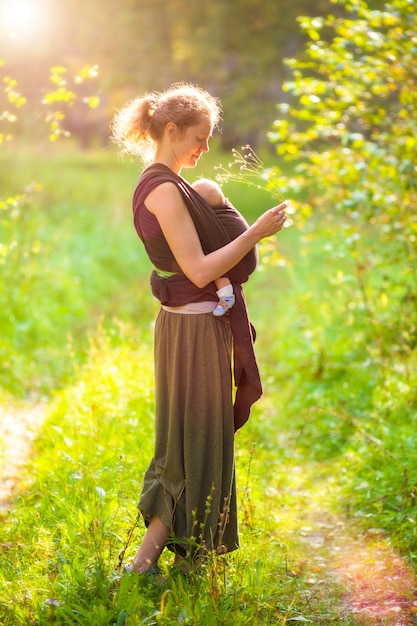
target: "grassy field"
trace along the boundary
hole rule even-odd
[[[331,215],[315,214],[301,231],[293,225],[278,236],[278,249],[261,245],[265,261],[245,288],[251,317],[258,332],[257,353],[264,383],[264,396],[255,408],[249,424],[236,435],[236,452],[242,549],[226,557],[208,558],[200,573],[187,581],[171,572],[170,556],[163,554],[162,565],[167,581],[161,588],[142,580],[120,579],[118,565],[130,559],[144,530],[135,510],[143,474],[152,453],[153,413],[152,326],[157,307],[148,288],[149,265],[132,226],[130,199],[140,169],[136,163],[120,162],[113,151],[82,153],[70,145],[4,150],[0,156],[1,197],[23,196],[2,204],[0,381],[3,404],[43,402],[46,419],[11,511],[0,514],[0,625],[57,624],[101,625],[174,624],[210,625],[311,623],[332,626],[357,623],[343,608],[343,592],[325,557],[308,543],[315,529],[348,521],[359,533],[378,528],[414,565],[417,517],[414,488],[417,483],[415,428],[415,363],[413,354],[397,354],[393,360],[371,341],[373,326],[359,302],[360,285],[355,284],[350,255],[333,256],[330,250],[343,248],[343,230]],[[230,183],[224,190],[250,222],[273,202],[263,191]],[[214,148],[192,175],[214,176],[213,166],[228,159]]]

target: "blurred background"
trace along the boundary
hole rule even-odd
[[[37,416],[36,455],[18,481],[10,514],[0,519],[0,622],[11,626],[54,622],[87,625],[123,624],[128,610],[137,623],[238,624],[285,624],[292,620],[334,626],[351,623],[339,609],[340,590],[322,583],[327,564],[299,554],[299,529],[318,521],[338,527],[341,513],[350,522],[346,540],[363,530],[371,547],[384,532],[390,545],[401,550],[415,570],[417,550],[417,262],[417,14],[414,0],[0,0],[0,477],[15,472],[4,450],[19,461],[18,446],[5,441],[5,420],[21,430]],[[130,99],[180,80],[196,83],[222,100],[223,123],[197,167],[182,173],[188,179],[223,176],[225,193],[251,224],[281,194],[292,200],[291,227],[260,245],[261,264],[244,288],[252,321],[257,330],[256,349],[265,392],[237,441],[243,547],[231,569],[186,593],[163,594],[159,609],[146,593],[114,595],[113,568],[130,520],[133,526],[140,480],[151,453],[153,424],[152,333],[158,307],[149,290],[150,263],[132,225],[131,197],[143,164],[120,158],[108,137],[113,113]],[[258,155],[241,174],[248,144]],[[352,563],[362,577],[357,545],[352,542]],[[390,603],[385,603],[397,625],[400,608]],[[386,575],[376,554],[362,564],[374,561],[379,575]]]
[[[283,100],[282,83],[291,76],[282,59],[301,55],[306,42],[296,18],[300,15],[340,14],[344,9],[327,0],[213,0],[206,2],[191,0],[64,0],[0,0],[0,71],[3,77],[12,77],[17,83],[19,93],[27,99],[26,109],[31,108],[35,114],[31,122],[19,120],[21,132],[35,133],[41,105],[51,87],[51,69],[65,68],[65,88],[76,92],[78,97],[67,110],[65,126],[78,139],[84,148],[94,144],[107,142],[109,121],[115,110],[129,99],[150,90],[163,90],[173,82],[190,81],[206,88],[221,99],[224,109],[222,144],[226,150],[242,142],[255,146],[266,143],[266,134],[275,118],[276,104]],[[90,66],[89,80],[84,80],[80,73],[85,66]],[[52,83],[57,88],[64,86],[56,76]]]

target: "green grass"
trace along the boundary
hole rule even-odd
[[[284,498],[270,499],[264,490],[285,484],[285,453],[273,439],[271,426],[259,429],[260,412],[253,419],[255,424],[237,437],[238,482],[241,486],[240,498],[242,549],[228,558],[208,559],[200,574],[187,582],[171,576],[166,586],[160,590],[136,581],[118,580],[117,569],[120,554],[126,547],[125,562],[132,557],[143,530],[135,527],[137,501],[141,486],[141,479],[152,452],[153,412],[151,349],[149,334],[121,324],[111,331],[99,330],[92,343],[88,360],[74,385],[67,387],[52,404],[22,494],[4,523],[2,573],[3,583],[0,601],[6,624],[26,623],[47,624],[52,611],[61,624],[114,624],[127,611],[127,624],[151,623],[220,624],[276,624],[285,618],[314,613],[323,623],[336,624],[340,622],[330,607],[317,606],[303,578],[294,574],[301,549],[287,543],[294,513],[284,512],[292,504]],[[170,557],[165,554],[161,564],[169,573]],[[129,543],[128,536],[131,528],[135,531]]]
[[[322,214],[314,216],[302,230],[292,226],[279,235],[277,248],[261,244],[267,260],[245,288],[251,317],[258,331],[257,350],[265,391],[248,424],[236,436],[236,447],[241,549],[226,557],[208,558],[200,573],[188,582],[170,573],[171,556],[163,554],[162,566],[168,581],[162,588],[118,576],[119,558],[131,559],[144,531],[136,510],[143,474],[153,451],[153,415],[152,324],[157,307],[151,297],[148,282],[150,268],[132,226],[130,199],[139,170],[136,163],[120,163],[112,150],[81,154],[69,144],[66,148],[50,147],[4,150],[0,157],[0,180],[11,197],[34,180],[43,185],[35,194],[2,208],[2,252],[0,305],[0,379],[3,403],[43,397],[47,417],[12,509],[0,517],[0,625],[61,624],[97,625],[176,624],[208,625],[313,623],[334,626],[356,622],[340,615],[339,602],[342,592],[329,571],[319,570],[302,539],[302,528],[318,515],[348,519],[359,528],[382,528],[412,564],[417,546],[415,410],[415,353],[411,350],[389,354],[386,341],[396,328],[383,300],[372,323],[355,279],[353,259],[344,250],[343,231]],[[251,221],[274,201],[255,188],[229,184],[225,192]],[[212,166],[228,159],[214,148],[194,175],[214,176]]]

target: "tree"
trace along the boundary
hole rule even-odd
[[[284,87],[289,96],[288,103],[279,105],[280,116],[275,122],[270,137],[283,161],[297,164],[295,174],[289,181],[277,170],[271,175],[270,184],[279,185],[291,195],[298,191],[305,196],[300,204],[300,213],[321,212],[338,212],[342,217],[344,252],[347,247],[355,264],[353,274],[358,290],[354,297],[350,296],[352,311],[367,322],[369,350],[378,345],[381,356],[392,355],[393,349],[411,355],[415,348],[417,287],[415,254],[417,231],[417,42],[416,38],[417,16],[413,0],[392,0],[379,9],[372,10],[366,0],[334,0],[335,4],[344,5],[346,17],[299,18],[301,28],[310,38],[304,61],[287,60],[294,76]]]
[[[226,2],[219,0],[203,3],[192,0],[88,0],[64,0],[54,3],[47,0],[33,0],[48,19],[44,29],[19,40],[7,38],[7,27],[0,30],[0,57],[7,60],[10,74],[17,80],[24,95],[37,92],[46,82],[50,66],[63,65],[71,71],[84,65],[98,65],[100,86],[107,99],[107,115],[110,120],[114,111],[128,99],[149,90],[163,90],[172,82],[184,80],[198,83],[220,97],[224,106],[224,141],[231,147],[246,140],[265,141],[265,131],[273,122],[276,104],[282,97],[281,87],[287,71],[283,63],[284,57],[297,54],[305,40],[305,34],[297,28],[296,17],[301,13],[311,15],[330,10],[332,0],[233,0]],[[30,48],[30,65],[27,59]]]

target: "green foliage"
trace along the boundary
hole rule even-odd
[[[75,104],[83,103],[86,108],[96,108],[100,102],[97,95],[93,93],[88,96],[81,97],[81,92],[85,90],[85,85],[96,79],[98,75],[98,66],[85,66],[75,71],[73,77],[66,67],[58,66],[51,67],[49,73],[49,81],[47,85],[38,85],[36,90],[30,90],[23,88],[27,95],[20,92],[18,81],[15,77],[11,78],[6,72],[14,69],[4,63],[2,82],[4,86],[4,96],[0,92],[0,144],[11,141],[14,135],[22,134],[23,130],[31,129],[31,135],[39,134],[38,130],[34,131],[34,127],[39,125],[39,119],[43,122],[49,130],[49,140],[53,142],[62,137],[69,137],[70,133],[65,127],[64,120]],[[43,92],[43,99],[39,99],[38,92]]]
[[[289,194],[298,189],[303,190],[304,202],[322,212],[343,214],[344,245],[356,261],[356,280],[362,295],[362,305],[373,320],[383,320],[383,309],[389,303],[396,307],[398,318],[413,315],[415,295],[415,267],[413,251],[415,246],[417,226],[414,209],[416,202],[415,136],[417,104],[415,38],[416,16],[412,2],[399,0],[387,4],[383,11],[370,10],[365,2],[356,2],[346,7],[352,12],[352,18],[300,18],[301,25],[311,38],[306,61],[288,60],[294,79],[285,86],[292,97],[289,104],[280,106],[283,116],[277,120],[271,138],[277,145],[277,153],[287,161],[297,162],[297,174],[287,186]],[[321,36],[322,30],[333,34],[327,43]],[[402,269],[401,276],[393,268],[400,265]],[[335,259],[343,252],[340,248],[335,251]]]
[[[17,80],[7,75],[3,75],[4,99],[0,98],[0,145],[7,142],[12,145],[15,157],[12,167],[6,149],[3,150],[2,191],[0,203],[0,321],[4,332],[0,344],[0,376],[5,387],[19,394],[30,389],[40,391],[52,386],[51,378],[65,380],[72,366],[73,349],[71,344],[78,330],[82,332],[87,312],[80,298],[80,276],[74,276],[74,271],[66,266],[62,251],[69,238],[62,233],[63,239],[57,239],[56,225],[62,216],[62,208],[46,223],[44,217],[44,205],[51,202],[41,184],[30,178],[23,182],[23,171],[17,172],[19,148],[15,144],[14,130],[26,127],[31,117],[38,124],[40,118],[46,125],[40,139],[48,132],[50,143],[70,133],[61,126],[68,110],[79,98],[78,90],[81,85],[97,76],[97,67],[85,66],[73,77],[74,91],[69,88],[66,68],[54,65],[49,72],[53,89],[45,89],[43,99],[39,107],[36,96],[26,97],[19,92]],[[97,107],[97,97],[84,98],[86,106]],[[66,351],[66,359],[59,358],[54,362],[54,357]],[[53,194],[57,187],[56,179],[48,192]],[[77,329],[76,318],[85,319]],[[54,257],[58,260],[50,265],[49,260]],[[64,210],[68,215],[69,207],[65,206]],[[50,318],[56,321],[51,327]],[[26,116],[21,111],[28,108]],[[36,311],[32,304],[37,301]],[[73,335],[69,337],[70,327]]]
[[[293,324],[301,335],[287,347],[291,364],[304,350],[297,378],[299,386],[293,408],[301,437],[315,459],[339,457],[346,482],[345,499],[361,519],[380,524],[406,544],[410,555],[416,550],[413,447],[409,428],[415,418],[416,324],[417,293],[415,256],[416,234],[416,123],[417,115],[416,15],[413,1],[394,0],[375,10],[365,1],[335,2],[345,7],[344,17],[299,18],[301,27],[311,39],[304,60],[288,60],[293,79],[284,86],[289,95],[288,103],[279,106],[280,115],[270,136],[286,166],[293,164],[294,170],[289,179],[278,168],[270,172],[270,182],[295,199],[295,224],[303,227],[304,254],[317,273],[320,284],[301,294]],[[314,316],[309,308],[314,297],[318,306]],[[332,436],[323,438],[323,429],[328,429]],[[306,223],[304,218],[309,211],[313,217]]]
[[[383,10],[371,10],[364,1],[345,5],[352,17],[300,18],[301,25],[313,41],[306,49],[307,59],[302,62],[295,60],[287,61],[293,72],[293,80],[285,85],[291,96],[289,104],[279,106],[283,116],[276,121],[271,137],[276,144],[278,154],[287,162],[296,162],[296,174],[288,181],[276,171],[270,177],[285,187],[290,196],[298,191],[301,195],[300,206],[326,215],[329,232],[336,214],[341,214],[342,220],[337,227],[342,229],[342,237],[329,239],[329,248],[332,252],[335,288],[345,291],[348,325],[366,325],[370,352],[384,358],[393,350],[410,354],[415,347],[416,309],[416,269],[414,255],[417,226],[415,211],[416,199],[416,120],[417,106],[415,39],[416,16],[412,2],[399,0],[388,3]],[[348,254],[354,262],[348,274],[341,266],[341,259]],[[376,343],[380,350],[372,350]]]
[[[114,312],[129,314],[151,305],[147,297],[140,300],[145,292],[148,297],[148,271],[139,262],[143,255],[131,226],[129,207],[131,190],[138,171],[118,163],[114,154],[86,155],[82,160],[69,143],[65,152],[42,146],[42,162],[25,146],[3,150],[1,160],[2,187],[8,195],[0,205],[0,321],[3,332],[0,341],[1,364],[0,373],[2,387],[20,395],[30,393],[45,393],[60,386],[73,376],[76,363],[84,360],[83,352],[87,347],[86,333],[96,326],[104,314],[110,323]],[[16,194],[24,179],[30,181],[43,180],[28,184],[25,193]],[[132,289],[133,295],[128,294],[128,286]]]

